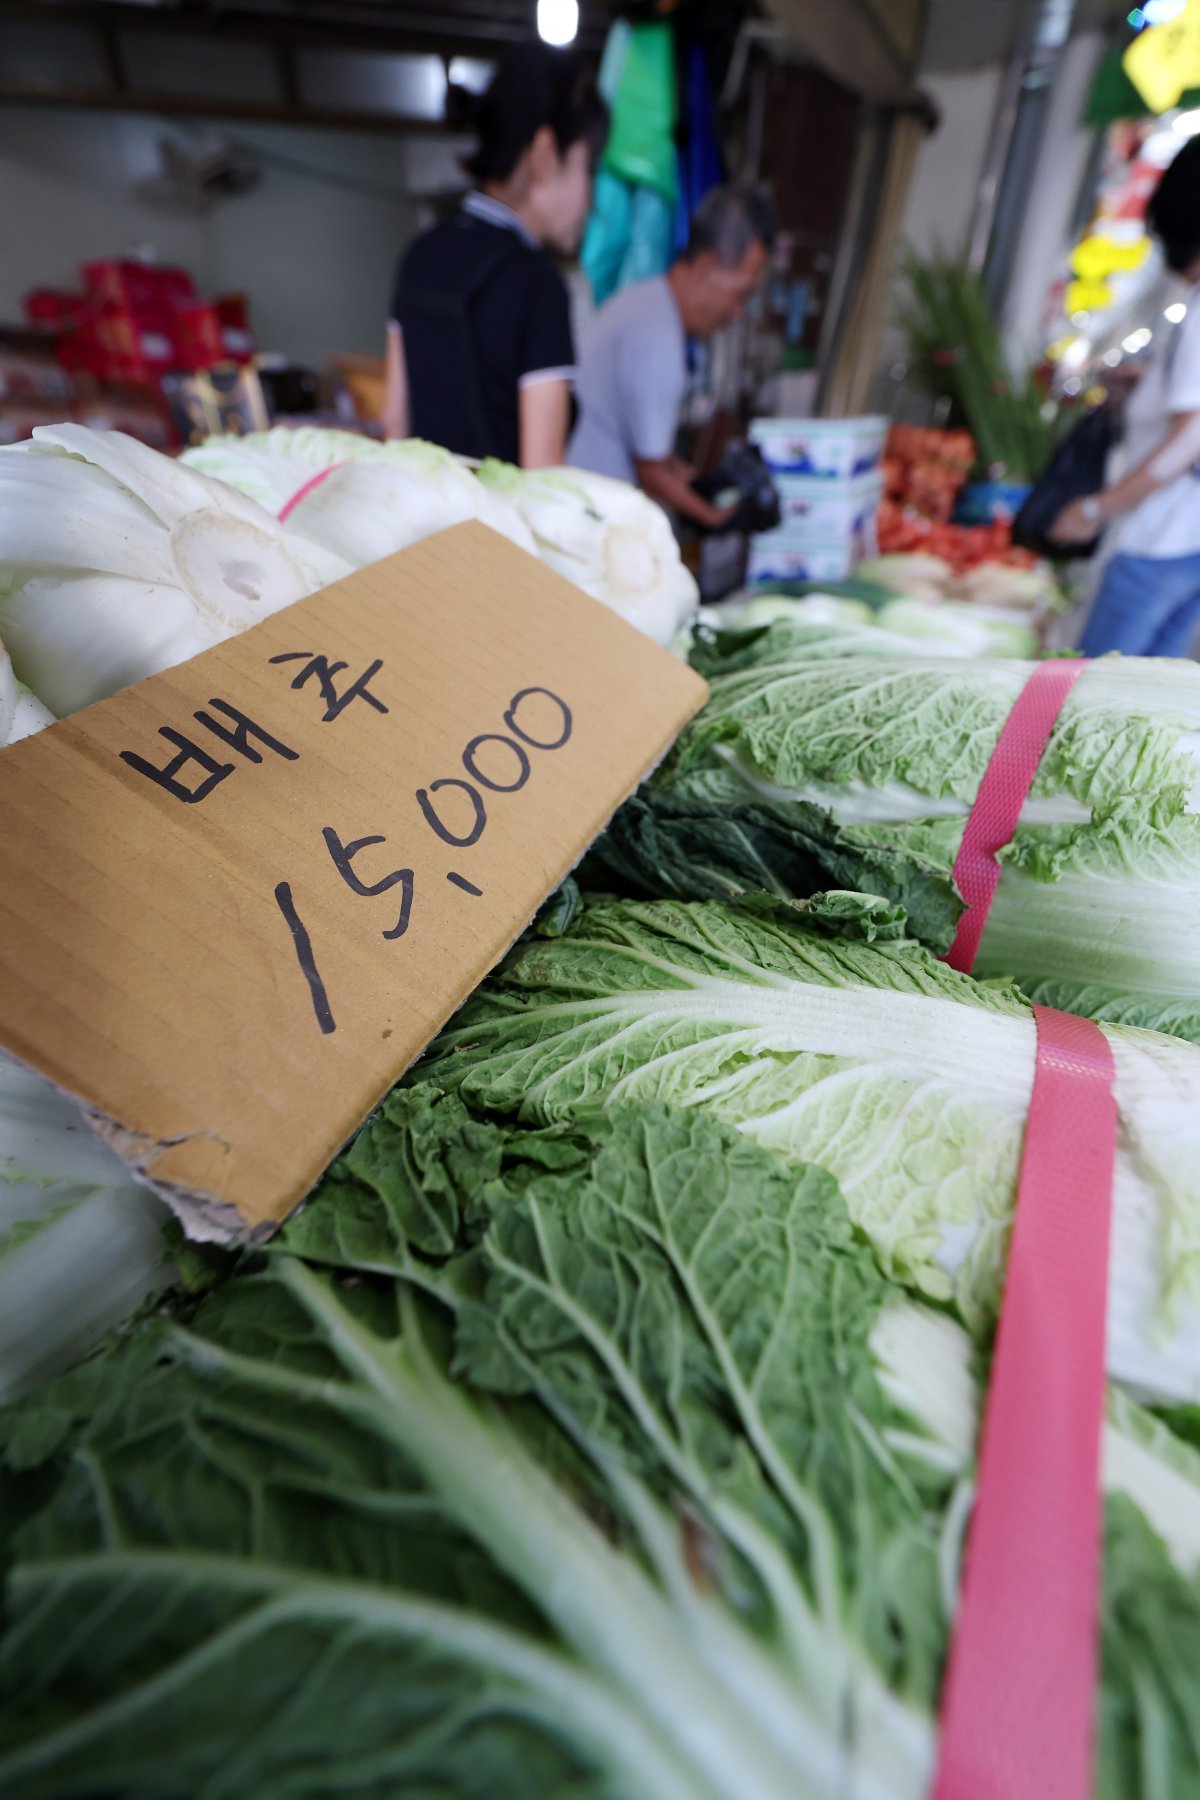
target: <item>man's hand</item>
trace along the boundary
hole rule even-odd
[[[1061,511],[1050,528],[1048,535],[1053,541],[1065,544],[1080,544],[1093,542],[1103,528],[1103,519],[1097,516],[1082,497],[1070,503]]]
[[[687,469],[681,460],[669,455],[661,459],[635,461],[638,483],[642,490],[663,506],[707,530],[718,530],[728,524],[737,507],[717,508],[695,492],[691,485],[691,478],[678,473],[675,465]]]

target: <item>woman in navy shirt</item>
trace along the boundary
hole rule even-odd
[[[576,253],[590,204],[592,173],[607,135],[607,109],[587,68],[576,56],[538,43],[519,46],[507,52],[485,94],[475,104],[479,147],[466,166],[478,184],[452,219],[417,237],[399,262],[389,324],[384,428],[390,437],[416,435],[471,457],[497,456],[528,468],[565,462],[575,361],[567,289],[548,252]]]

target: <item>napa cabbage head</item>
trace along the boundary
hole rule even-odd
[[[885,633],[896,654],[913,654],[918,647],[926,654],[950,657],[985,656],[1032,657],[1038,650],[1037,634],[1020,614],[998,608],[964,604],[948,600],[928,601],[900,596],[874,604],[848,596],[824,594],[818,591],[797,598],[763,592],[744,602],[711,609],[713,623],[739,630],[777,624],[781,626],[840,625],[860,628],[864,635],[859,645],[868,652],[874,632]],[[848,636],[847,647],[853,647],[854,639]]]
[[[695,580],[684,566],[668,519],[663,509],[631,484],[575,468],[525,471],[491,459],[480,466],[479,479],[514,502],[534,536],[539,555],[546,564],[663,645],[669,645],[696,614],[699,596]]]
[[[785,897],[803,897],[827,885],[868,887],[904,904],[922,942],[947,950],[962,906],[953,874],[965,824],[1005,720],[1035,665],[1001,659],[971,662],[890,656],[876,631],[775,620],[756,629],[700,631],[691,657],[710,683],[710,699],[660,770],[618,815],[600,849],[605,861],[641,891],[695,898],[766,888]],[[974,967],[980,976],[1015,978],[1032,998],[1097,1019],[1162,1030],[1200,1042],[1200,928],[1192,901],[1200,862],[1200,671],[1194,663],[1111,657],[1084,668],[1062,708],[1011,843],[999,852],[1001,875]]]
[[[697,780],[718,772],[739,786],[745,798],[812,801],[827,808],[838,824],[914,822],[942,816],[966,820],[1001,730],[1036,664],[1013,660],[839,655],[835,663],[810,653],[808,637],[777,621],[756,634],[720,634],[703,647],[701,665],[710,685],[710,703],[682,736],[657,786],[681,795]],[[1200,666],[1186,661],[1113,657],[1090,663],[1067,696],[1038,768],[1022,818],[1027,823],[1070,825],[1136,795],[1186,811],[1200,810]]]
[[[340,556],[356,567],[375,561],[436,532],[477,519],[528,551],[534,550],[533,538],[516,508],[502,494],[477,480],[469,467],[445,449],[419,439],[381,441],[337,429],[276,426],[265,432],[213,437],[183,453],[185,462],[253,497],[296,534]]]
[[[0,449],[0,632],[16,674],[59,717],[195,655],[349,572],[344,560],[290,535],[252,499],[121,434],[66,425],[35,428],[31,441]]]
[[[819,898],[806,910],[767,901],[740,905],[593,901],[557,940],[528,940],[469,1002],[420,1068],[426,1078],[452,1084],[471,1100],[546,1123],[629,1099],[654,1099],[704,1111],[739,1128],[791,1164],[816,1163],[835,1176],[853,1217],[891,1277],[957,1307],[972,1329],[985,1330],[998,1308],[1037,1050],[1031,1009],[1014,989],[977,985],[897,933],[896,910],[867,896]],[[1156,1034],[1110,1025],[1119,1117],[1109,1324],[1109,1370],[1137,1391],[1173,1399],[1200,1399],[1200,1049]]]

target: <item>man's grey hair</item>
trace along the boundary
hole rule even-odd
[[[777,216],[772,190],[766,185],[728,183],[709,190],[692,215],[686,256],[689,261],[707,251],[714,251],[721,265],[731,268],[738,266],[754,243],[760,243],[767,251],[773,247],[777,230]]]

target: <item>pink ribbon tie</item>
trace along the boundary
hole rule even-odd
[[[1037,1060],[1020,1175],[1011,1250],[982,1433],[977,1492],[942,1698],[939,1763],[931,1800],[1091,1800],[1102,1532],[1100,1462],[1105,1388],[1108,1261],[1116,1127],[1113,1056],[1103,1032],[1092,1021],[1036,1006]]]
[[[1037,664],[1018,697],[997,741],[969,815],[953,872],[954,880],[967,905],[945,960],[960,972],[971,973],[1000,875],[996,853],[1011,841],[1050,736],[1068,694],[1088,664],[1086,659],[1059,660]]]
[[[312,491],[318,487],[336,471],[347,465],[344,459],[316,472],[292,494],[279,510],[276,516],[279,522],[284,523],[294,510]]]

